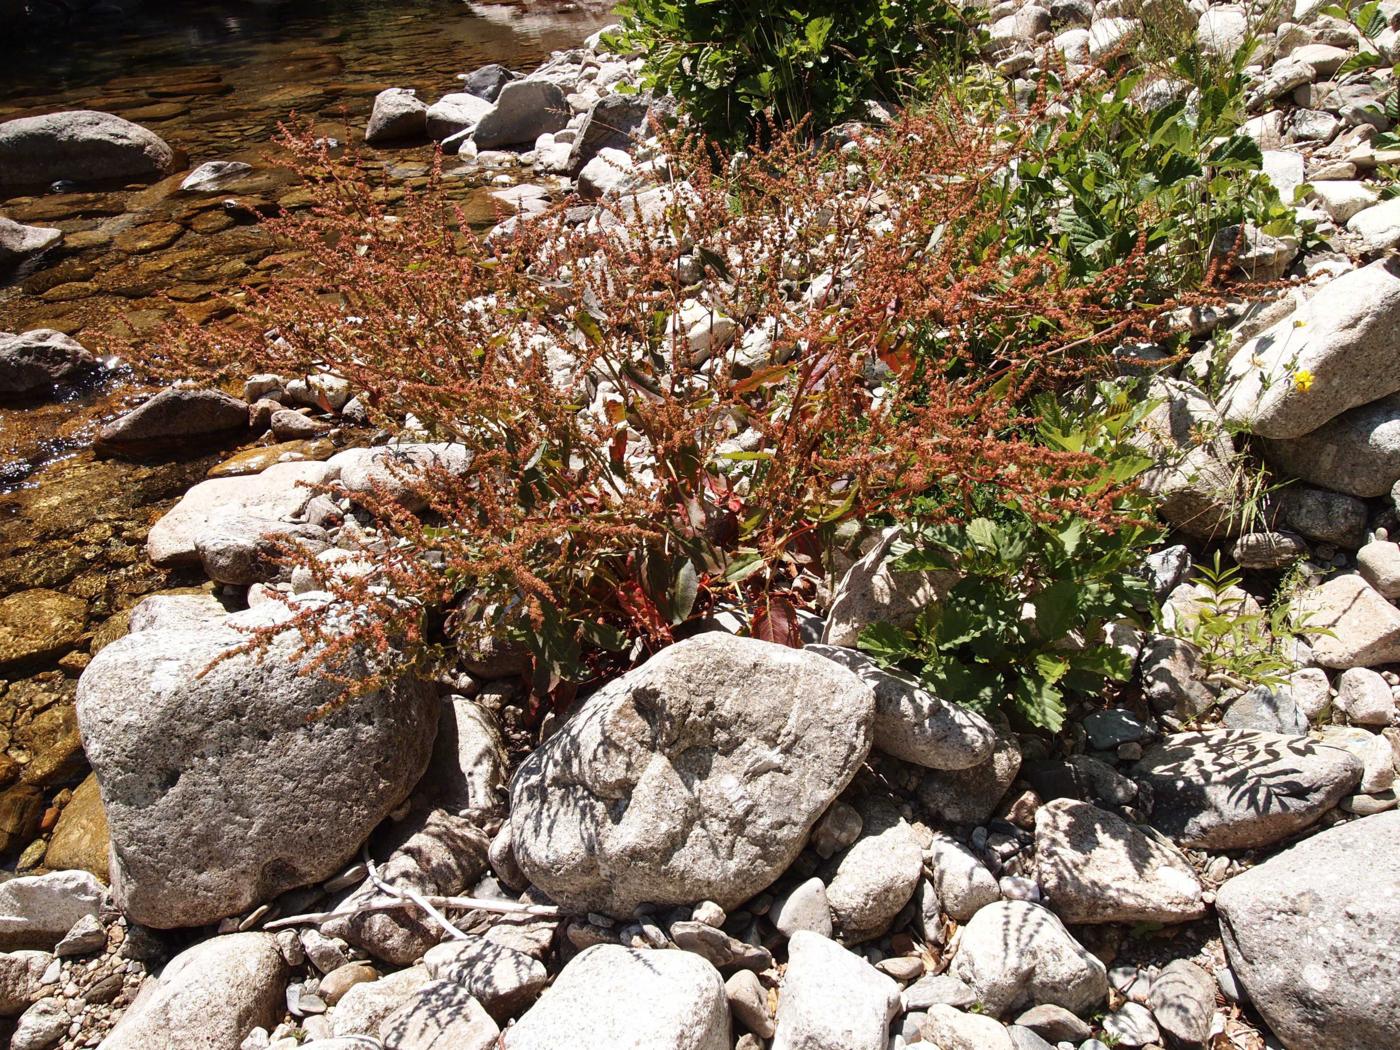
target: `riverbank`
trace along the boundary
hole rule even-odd
[[[239,373],[227,392],[181,385],[119,417],[97,405],[103,461],[82,453],[41,468],[8,503],[19,522],[11,644],[45,668],[8,688],[67,748],[32,748],[6,795],[24,827],[22,866],[60,870],[0,885],[0,915],[20,913],[4,963],[18,1046],[95,1045],[112,1047],[495,1046],[785,1048],[1211,1046],[1372,1048],[1391,1037],[1388,884],[1375,889],[1376,858],[1396,855],[1397,522],[1383,430],[1393,418],[1396,223],[1382,197],[1388,155],[1359,81],[1334,84],[1361,34],[1311,10],[1262,32],[1258,62],[1208,146],[1269,177],[1245,190],[1278,227],[1206,231],[1215,265],[1293,284],[1227,287],[1174,312],[1196,330],[1107,347],[1125,375],[1089,430],[1060,433],[1135,478],[1172,533],[1105,575],[1033,576],[1085,549],[1117,566],[1121,517],[1085,524],[1084,483],[1048,441],[1004,474],[1005,493],[1040,460],[1064,471],[1032,495],[1031,510],[1071,509],[1065,533],[1022,522],[1007,502],[952,534],[861,519],[816,560],[804,548],[771,571],[734,541],[790,403],[831,367],[848,401],[796,476],[835,482],[818,496],[830,521],[881,480],[837,448],[839,416],[862,418],[853,440],[873,447],[929,406],[902,397],[900,345],[844,360],[854,317],[890,285],[860,282],[908,238],[890,273],[938,273],[957,237],[929,234],[925,177],[958,201],[935,123],[844,126],[815,157],[813,178],[770,217],[754,185],[789,191],[784,175],[734,162],[729,186],[652,138],[635,58],[570,46],[522,78],[488,68],[427,93],[384,82],[344,135],[371,138],[369,202],[410,208],[393,190],[429,184],[422,152],[442,142],[446,195],[518,213],[492,228],[486,280],[425,247],[432,226],[401,212],[364,235],[362,255],[316,254],[319,267],[396,306],[387,318],[307,312],[256,328],[266,374]],[[586,439],[604,426],[607,497],[565,503],[574,532],[587,532],[599,505],[627,514],[663,452],[657,403],[711,441],[707,487],[675,534],[712,544],[662,591],[616,589],[645,634],[574,695],[529,647],[530,618],[493,594],[452,595],[457,619],[517,623],[515,634],[438,630],[443,662],[409,664],[399,649],[444,567],[463,572],[498,535],[469,529],[526,478],[540,501],[587,476]],[[1111,64],[1145,28],[1117,11],[1006,5],[993,12],[987,64],[1023,99],[1045,66]],[[322,607],[374,622],[339,651],[366,692],[341,699],[323,675],[301,675],[285,618]],[[210,196],[179,196],[195,156],[155,186],[188,211],[231,221],[220,233],[257,236],[261,211],[298,213],[314,199],[293,182],[267,193],[235,180]],[[472,428],[510,409],[552,420],[555,404],[577,460],[540,454],[492,489],[496,448]],[[936,661],[954,609],[984,663],[1019,645],[1002,711],[949,702],[960,681]],[[1013,452],[968,441],[953,456],[930,440],[918,455],[949,458],[928,486]],[[591,283],[638,272],[663,290],[635,308],[599,300]],[[440,319],[460,334],[415,347],[397,320],[435,318],[439,273],[454,283]],[[1233,48],[1234,7],[1208,9],[1191,35],[1207,52]],[[227,282],[308,273],[264,243]],[[753,616],[735,577],[756,564],[779,581]],[[1101,669],[1094,690],[1058,693],[1074,652]],[[511,366],[493,401],[471,385],[480,361]],[[772,221],[802,247],[771,281]],[[329,357],[367,331],[395,354]],[[975,618],[998,591],[1021,615],[1010,625]],[[63,812],[48,793],[82,775],[85,755],[95,769]],[[968,122],[954,141],[969,157],[993,146]],[[208,665],[259,628],[268,648]],[[980,394],[961,403],[986,430],[999,408]],[[1161,80],[1142,107],[1192,104]],[[919,289],[906,283],[885,309],[898,317]],[[49,287],[101,282],[122,262]],[[44,636],[23,633],[36,608],[49,615]],[[1109,238],[1070,244],[1082,263]],[[970,345],[1003,311],[968,323]],[[431,416],[450,383],[455,415]],[[1054,274],[1084,304],[1093,290]]]

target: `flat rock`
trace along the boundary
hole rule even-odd
[[[433,981],[420,988],[380,1024],[379,1035],[385,1046],[400,1050],[497,1050],[500,1033],[498,1025],[466,988],[449,981]]]
[[[1149,751],[1133,769],[1134,777],[1150,788],[1154,802],[1150,823],[1180,845],[1216,850],[1257,848],[1275,843],[1313,824],[1359,784],[1362,770],[1360,761],[1344,750],[1315,743],[1307,738],[1248,731],[1225,730],[1176,734]]]
[[[106,897],[106,890],[89,872],[61,871],[46,874],[13,878],[0,884],[0,950],[33,949],[50,950],[83,918],[97,915]]]
[[[1400,1045],[1400,997],[1396,993],[1396,947],[1400,933],[1400,812],[1391,811],[1353,821],[1319,833],[1225,883],[1219,892],[1217,904],[1228,959],[1253,1004],[1284,1046],[1313,1050],[1365,1050]]]
[[[1017,1050],[1007,1030],[998,1020],[983,1015],[963,1012],[947,1004],[936,1004],[929,1008],[919,1029],[924,1041],[942,1050]]]
[[[613,1050],[732,1050],[730,1015],[723,979],[708,962],[689,952],[633,950],[614,945],[595,945],[572,959],[540,1001],[505,1033],[504,1050],[557,1050],[565,1046],[609,1048]]]
[[[873,688],[875,697],[874,747],[899,759],[933,769],[962,769],[978,765],[991,757],[996,738],[995,732],[985,719],[970,710],[936,697],[911,677],[883,670],[873,660],[856,650],[827,645],[809,645],[807,649],[834,661],[854,672]]]
[[[1229,361],[1220,408],[1226,419],[1264,438],[1297,438],[1314,431],[1347,410],[1400,390],[1400,268],[1391,261],[1381,260],[1331,280],[1290,315],[1241,347]],[[1293,380],[1301,372],[1309,372],[1314,380],[1305,390]]]
[[[99,362],[75,340],[63,333],[50,329],[36,329],[16,335],[0,335],[0,397],[33,397],[49,395],[57,388],[82,378],[96,369]]]
[[[887,1027],[899,1009],[899,985],[858,956],[830,940],[814,933],[798,932],[789,942],[789,961],[780,994],[772,1050],[887,1050]]]
[[[239,161],[225,161],[217,160],[207,162],[194,169],[180,184],[180,191],[195,193],[208,193],[219,192],[254,170],[250,164]]]
[[[1189,862],[1175,849],[1153,839],[1115,815],[1086,803],[1062,798],[1042,806],[1036,813],[1036,858],[1039,881],[1050,907],[1067,923],[1177,923],[1199,918],[1207,913],[1199,883]]]
[[[96,778],[90,773],[74,791],[70,800],[64,807],[53,830],[44,859],[45,867],[56,870],[75,869],[89,872],[105,883],[110,879],[109,858],[110,838]]]
[[[238,627],[272,626],[287,610],[265,606],[187,629],[138,630],[102,649],[84,672],[78,685],[77,712],[87,753],[99,780],[112,840],[114,898],[134,920],[157,928],[202,925],[245,910],[288,889],[317,882],[335,875],[378,823],[403,800],[428,765],[439,701],[428,686],[408,676],[377,692],[344,698],[338,685],[316,675],[302,675],[295,654],[300,638],[283,632],[259,659],[244,655],[210,663],[248,638]],[[364,675],[368,663],[353,652],[341,673]],[[344,700],[333,711],[312,717],[332,700]]]
[[[869,749],[874,706],[873,692],[854,674],[821,657],[765,642],[710,632],[669,647],[638,668],[604,686],[519,767],[512,782],[511,824],[516,861],[529,879],[562,905],[627,917],[642,902],[678,904],[710,900],[729,910],[763,889],[788,867],[805,843],[808,830],[855,775]]]
[[[1315,661],[1322,667],[1343,670],[1355,667],[1371,667],[1400,662],[1400,612],[1358,574],[1337,576],[1303,592],[1296,597],[1295,607],[1302,632],[1312,647]]]
[[[290,974],[273,935],[249,932],[216,937],[198,944],[169,961],[152,991],[141,996],[102,1043],[104,1050],[236,1050],[254,1027],[273,1029],[284,1013],[284,990]]]
[[[1212,976],[1199,966],[1187,960],[1175,960],[1164,967],[1152,982],[1148,1002],[1159,1028],[1180,1045],[1191,1048],[1203,1047],[1208,1040],[1215,1011],[1216,983]]]
[[[136,408],[103,427],[95,438],[94,445],[99,451],[128,454],[142,454],[166,449],[185,442],[222,439],[248,430],[248,407],[245,402],[218,391],[173,387],[159,393]]]
[[[0,122],[0,187],[40,186],[60,180],[82,183],[150,176],[168,172],[174,165],[174,153],[168,145],[151,131],[115,115],[91,110],[72,110]]]
[[[961,944],[951,971],[972,987],[989,1015],[996,1016],[1048,1002],[1080,1015],[1099,1005],[1107,997],[1109,987],[1105,965],[1076,941],[1054,914],[1039,905],[1021,901],[1003,901],[983,907],[963,929]]]
[[[315,494],[315,486],[330,483],[339,473],[329,462],[297,461],[275,464],[258,474],[215,478],[201,482],[186,492],[179,502],[150,528],[147,543],[147,555],[156,566],[165,567],[199,563],[199,541],[220,519],[236,517],[274,522],[292,522],[301,517]]]
[[[517,1015],[536,1000],[549,982],[549,976],[541,962],[527,954],[482,940],[444,942],[429,950],[423,958],[423,964],[433,978],[452,982],[476,999],[498,1021]]]

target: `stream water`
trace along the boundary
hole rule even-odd
[[[0,201],[0,216],[65,231],[62,253],[22,281],[0,289],[0,332],[57,328],[101,354],[113,339],[141,339],[178,311],[201,321],[219,316],[222,293],[277,278],[278,258],[254,217],[273,202],[294,207],[299,189],[276,166],[276,126],[294,111],[329,137],[361,136],[375,94],[387,86],[412,87],[430,101],[455,88],[455,75],[489,62],[530,69],[552,50],[573,46],[607,19],[599,7],[464,3],[459,0],[293,0],[279,5],[175,1],[45,29],[27,29],[0,42],[0,120],[70,108],[106,110],[148,126],[184,155],[182,171],[160,182],[96,191],[70,189]],[[148,464],[94,457],[88,445],[98,426],[140,397],[143,389],[118,365],[99,383],[56,404],[0,407],[0,863],[27,869],[43,863],[50,833],[59,820],[66,864],[85,842],[100,850],[100,815],[91,791],[80,791],[70,814],[59,813],[86,772],[72,707],[77,676],[95,650],[124,631],[125,613],[144,594],[203,582],[149,566],[143,554],[146,531],[175,498],[229,455],[224,453]],[[209,160],[244,160],[253,173],[218,194],[181,194],[179,184],[187,170]],[[426,177],[432,150],[417,147],[376,154],[391,179],[410,187]],[[454,190],[487,221],[494,209],[481,190],[464,182]]]

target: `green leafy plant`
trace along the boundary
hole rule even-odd
[[[714,138],[731,143],[751,137],[764,114],[785,126],[809,119],[815,132],[853,115],[864,117],[862,105],[866,100],[899,101],[920,69],[936,61],[952,62],[965,52],[971,33],[963,15],[945,0],[817,0],[772,4],[750,0],[629,0],[621,6],[622,30],[613,40],[618,48],[638,51],[645,56],[644,85],[677,96],[691,117]]]
[[[1273,235],[1294,233],[1295,221],[1262,171],[1262,154],[1256,142],[1242,131],[1248,81],[1245,68],[1252,45],[1246,44],[1232,61],[1211,60],[1190,47],[1166,60],[1164,68],[1138,69],[1122,74],[1103,88],[1066,91],[1061,111],[1050,111],[1035,137],[1030,155],[1004,180],[1003,189],[1011,220],[1005,243],[1012,247],[1051,243],[1076,274],[1097,272],[1141,250],[1159,288],[1178,290],[1209,274],[1209,247],[1219,230],[1245,221]]]
[[[1197,583],[1203,593],[1196,608],[1177,621],[1175,634],[1197,650],[1204,680],[1243,689],[1263,684],[1271,687],[1282,684],[1297,665],[1288,652],[1305,626],[1299,622],[1291,601],[1297,588],[1295,576],[1286,577],[1268,609],[1257,609],[1241,589],[1242,572],[1237,566],[1224,566],[1217,550],[1211,563],[1195,565]]]
[[[1125,681],[1131,672],[1131,659],[1107,639],[1104,629],[1119,620],[1140,620],[1150,604],[1150,587],[1133,569],[1159,531],[1146,523],[1127,523],[1113,530],[1097,528],[1074,514],[1040,514],[1010,505],[986,490],[975,498],[977,513],[968,520],[913,529],[893,565],[897,571],[951,571],[958,579],[940,600],[928,604],[909,629],[881,622],[864,630],[859,645],[880,662],[916,673],[938,696],[985,713],[1002,709],[1029,726],[1058,731],[1064,722],[1069,693],[1094,693],[1109,679]],[[1127,447],[1126,440],[1154,405],[1131,397],[1127,389],[1100,384],[1093,413],[1044,402],[1038,432],[1048,448],[1085,456],[1076,488],[1115,491],[1115,504],[1126,517],[1151,513],[1131,483],[1151,462]]]

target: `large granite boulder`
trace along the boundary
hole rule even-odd
[[[159,928],[202,925],[239,913],[286,890],[326,879],[340,870],[378,823],[399,805],[429,763],[439,704],[432,688],[407,675],[372,693],[344,694],[337,683],[317,674],[300,674],[299,635],[283,631],[260,657],[243,654],[214,662],[248,640],[247,629],[273,626],[289,611],[275,603],[219,619],[200,619],[186,626],[136,631],[102,649],[83,674],[78,685],[77,714],[86,750],[99,782],[111,832],[113,896],[134,921]],[[336,671],[354,681],[371,671],[371,659],[353,651]]]
[[[1266,459],[1281,472],[1331,490],[1362,498],[1385,496],[1400,477],[1400,395],[1391,395],[1347,411],[1305,435],[1287,439],[1265,439],[1263,449]]]
[[[870,748],[874,707],[873,691],[854,674],[819,656],[757,640],[711,632],[671,646],[640,667],[603,687],[518,768],[512,784],[511,826],[516,860],[529,879],[562,905],[626,916],[642,902],[678,904],[712,900],[728,909],[768,886],[798,855],[812,826],[855,775]]]
[[[115,115],[91,110],[73,110],[0,122],[0,188],[36,187],[59,180],[86,183],[164,174],[174,167],[175,155],[169,146],[153,132]]]
[[[1313,650],[1315,660],[1321,667],[1343,670],[1359,667],[1373,667],[1400,662],[1400,612],[1358,573],[1335,577],[1300,593],[1295,604],[1299,623]]]
[[[1396,967],[1396,947],[1400,939],[1400,813],[1394,810],[1335,827],[1308,839],[1225,883],[1216,900],[1229,963],[1253,1004],[1285,1047],[1294,1050],[1369,1050],[1400,1045],[1400,983]]]
[[[1295,438],[1309,434],[1347,410],[1400,391],[1400,264],[1387,258],[1337,277],[1315,292],[1302,306],[1244,345],[1234,355],[1228,364],[1220,407],[1226,419],[1268,439]],[[1302,372],[1311,377],[1311,383],[1295,381]]]
[[[1151,824],[1179,844],[1203,849],[1222,850],[1255,848],[1273,844],[1313,824],[1358,786],[1363,764],[1349,752],[1301,737],[1246,730],[1219,730],[1176,734],[1150,750],[1134,768],[1134,777],[1150,789],[1153,802]]]
[[[503,86],[492,107],[477,122],[471,136],[478,149],[483,150],[534,142],[541,134],[558,131],[566,127],[572,111],[562,90],[556,85],[545,80],[523,79],[509,82]]]

